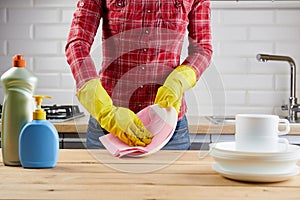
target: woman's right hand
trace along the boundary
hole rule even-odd
[[[105,90],[102,86],[99,79],[91,79],[77,92],[77,96],[80,102],[87,110],[99,123],[104,129],[118,137],[122,141],[130,146],[145,146],[151,143],[153,136],[145,127],[143,123],[135,113],[128,109],[123,107],[118,107],[114,106],[112,100]]]

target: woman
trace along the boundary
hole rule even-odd
[[[104,148],[97,138],[109,132],[115,135],[130,146],[145,146],[151,142],[152,135],[144,126],[135,113],[152,104],[157,104],[163,107],[173,106],[178,111],[178,121],[176,129],[171,139],[164,149],[189,149],[190,144],[187,120],[185,114],[187,108],[183,93],[194,86],[202,74],[209,65],[212,53],[210,23],[210,0],[150,0],[146,1],[138,0],[79,0],[72,22],[66,48],[66,56],[76,82],[78,99],[91,115],[87,135],[87,148]],[[97,72],[90,54],[90,50],[99,26],[101,18],[103,20],[102,27],[102,48],[103,54],[101,71]],[[183,41],[187,30],[189,38],[188,57],[180,64],[180,57]]]

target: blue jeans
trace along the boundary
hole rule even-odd
[[[188,150],[190,147],[190,139],[189,135],[188,124],[186,116],[183,116],[183,118],[177,122],[176,130],[175,131],[172,137],[168,143],[163,147],[163,149],[168,150]],[[100,126],[96,119],[92,117],[90,117],[88,126],[87,135],[87,139],[86,144],[88,149],[101,149],[105,148],[101,142],[99,141],[99,137],[104,136],[102,135],[108,134],[108,132]]]

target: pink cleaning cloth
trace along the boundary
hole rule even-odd
[[[174,133],[177,122],[177,114],[174,108],[169,109],[159,108],[158,105],[153,105],[147,107],[139,112],[137,114],[147,129],[149,131],[153,134],[153,138],[150,144],[145,147],[138,146],[134,147],[131,147],[124,143],[111,133],[106,135],[99,138],[102,143],[109,152],[113,155],[117,157],[129,156],[130,157],[139,157],[143,156],[148,155],[157,151],[163,147],[169,140]]]

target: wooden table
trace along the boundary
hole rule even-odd
[[[266,200],[283,199],[300,199],[300,176],[297,176],[287,181],[275,183],[264,184],[240,182],[224,178],[211,169],[213,160],[208,154],[208,152],[190,151],[161,151],[151,156],[144,158],[125,158],[121,159],[112,157],[107,151],[101,150],[87,151],[85,148],[80,150],[60,150],[59,162],[55,168],[49,169],[24,169],[21,167],[11,167],[3,166],[1,159],[0,170],[0,199],[71,199],[86,199],[90,200],[95,199],[127,199],[131,200],[138,199],[185,199],[214,199],[253,199],[257,200],[262,199]],[[141,173],[135,173],[132,171],[138,171]]]

